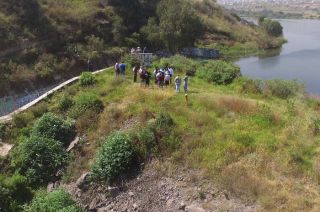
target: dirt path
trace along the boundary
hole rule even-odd
[[[0,156],[3,157],[7,156],[9,152],[13,146],[13,145],[1,142],[0,143]]]
[[[11,121],[14,115],[18,114],[22,112],[35,105],[50,95],[61,89],[67,85],[68,85],[74,82],[80,78],[80,76],[78,76],[73,78],[72,78],[62,83],[44,94],[31,102],[25,105],[11,113],[5,116],[0,117],[0,123],[3,123]],[[107,69],[103,69],[93,72],[94,76],[96,74],[98,74],[106,70]]]

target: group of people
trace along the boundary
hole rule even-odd
[[[117,62],[114,67],[115,67],[116,76],[123,75],[125,75],[126,67],[126,65],[125,64],[121,62],[119,63]]]
[[[136,83],[138,79],[138,75],[139,76],[141,85],[148,87],[150,86],[150,81],[152,77],[153,76],[154,80],[155,84],[159,86],[159,88],[167,87],[174,82],[175,86],[175,89],[177,93],[181,90],[182,81],[183,79],[183,87],[185,92],[187,93],[188,91],[188,84],[189,78],[187,74],[182,78],[181,78],[179,74],[178,73],[174,79],[174,69],[172,66],[164,68],[160,68],[160,69],[156,67],[152,75],[148,70],[148,69],[143,66],[134,65],[132,70],[133,74],[133,82]],[[126,67],[124,63],[117,63],[116,62],[115,67],[116,76],[121,75],[125,75],[125,71]]]

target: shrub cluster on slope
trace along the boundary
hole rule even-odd
[[[59,168],[63,168],[67,164],[68,158],[66,151],[61,143],[55,140],[48,138],[40,137],[36,137],[34,136],[29,138],[18,146],[14,154],[12,164],[15,169],[22,175],[27,177],[28,181],[34,184],[38,184],[47,183],[52,177]]]
[[[25,212],[33,212],[37,211],[42,212],[60,211],[71,212],[81,212],[85,211],[81,209],[71,197],[70,194],[65,191],[61,189],[49,193],[43,192],[41,191],[37,193],[35,198],[34,198],[30,204],[25,206],[24,209]]]

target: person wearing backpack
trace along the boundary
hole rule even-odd
[[[117,61],[114,67],[116,76],[118,76],[120,73],[120,65]]]
[[[187,74],[186,74],[183,80],[184,80],[184,90],[186,94],[188,91],[188,81],[189,79]]]
[[[177,75],[177,76],[174,81],[175,81],[176,88],[176,92],[179,93],[180,92],[181,80],[180,75]]]
[[[138,70],[138,66],[136,65],[134,65],[133,70],[133,82],[136,83],[137,81]]]
[[[147,69],[145,72],[145,86],[148,87],[150,86],[150,81],[151,75],[149,71]]]

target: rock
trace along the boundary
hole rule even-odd
[[[193,204],[191,205],[190,205],[186,207],[185,206],[185,211],[190,212],[205,212],[205,210],[201,207],[197,205]]]
[[[47,187],[47,192],[49,193],[53,191],[55,187],[55,184],[52,182],[50,182]]]
[[[120,192],[120,189],[118,187],[114,187],[108,186],[108,191],[112,197],[113,197],[117,196]]]
[[[133,208],[135,211],[138,210],[138,204],[134,203],[133,206]]]
[[[179,210],[185,210],[186,206],[187,205],[183,202],[181,202],[179,206]]]
[[[226,199],[229,200],[230,200],[229,195],[225,192],[223,193]]]
[[[82,190],[86,190],[88,189],[90,185],[90,180],[91,174],[90,172],[86,172],[88,173],[84,173],[76,182],[76,186],[80,189]]]
[[[128,193],[130,197],[134,197],[134,193],[130,191],[129,193]]]
[[[89,210],[96,210],[98,207],[99,202],[100,204],[100,199],[98,198],[94,198],[91,202],[89,206]]]

